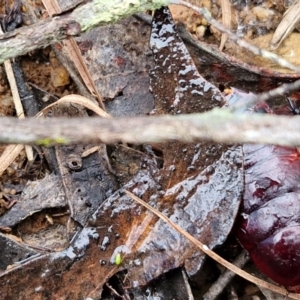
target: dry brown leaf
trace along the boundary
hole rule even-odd
[[[13,162],[23,149],[24,147],[25,146],[20,144],[18,145],[10,145],[6,147],[0,158],[0,175],[4,174],[3,173],[12,162]]]
[[[50,16],[54,16],[53,15],[61,13],[61,10],[59,4],[58,5],[57,1],[53,0],[53,1],[44,0],[42,1],[46,9]]]
[[[285,13],[283,18],[277,28],[274,34],[270,43],[271,50],[275,50],[283,41],[293,30],[300,19],[300,0],[297,0],[293,5],[289,7],[289,8]]]
[[[221,0],[222,18],[222,22],[226,27],[230,29],[231,27],[231,5],[229,0]],[[222,33],[220,47],[219,46],[220,51],[222,51],[226,42],[228,37],[226,33]]]

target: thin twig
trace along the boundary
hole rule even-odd
[[[267,92],[256,95],[258,96],[254,100],[252,104],[253,105],[261,101],[266,101],[270,99],[278,97],[283,96],[290,93],[296,92],[300,90],[300,80],[297,80],[291,83],[287,83],[283,84],[277,88],[271,90]],[[249,104],[250,105],[251,105],[250,101]]]
[[[107,281],[106,285],[112,292],[112,293],[121,298],[124,298],[110,285]]]
[[[189,3],[183,0],[170,0],[170,3],[173,4],[183,5],[192,9],[202,16],[204,18],[212,25],[221,32],[227,34],[229,39],[230,39],[235,43],[241,47],[246,49],[257,55],[261,56],[281,66],[292,70],[300,74],[300,68],[294,65],[286,60],[275,54],[266,50],[257,47],[238,37],[235,33],[213,18],[211,14],[208,10],[204,8],[200,8]]]
[[[213,283],[209,290],[203,295],[203,299],[206,300],[212,300],[216,299],[232,279],[235,275],[234,273],[229,270],[226,270],[218,279],[217,281]],[[242,251],[240,255],[233,261],[233,264],[239,268],[243,268],[244,265],[249,261],[249,257],[246,251]]]
[[[66,50],[69,54],[72,59],[75,66],[80,74],[83,81],[90,92],[90,93],[98,99],[99,106],[105,111],[105,107],[103,102],[103,98],[98,91],[90,73],[86,65],[80,52],[80,50],[74,38],[72,37],[68,40],[63,41],[64,46]]]
[[[194,297],[193,296],[191,287],[188,281],[188,278],[184,269],[180,270],[182,271],[182,274],[185,285],[186,290],[188,298],[187,300],[194,300]]]
[[[178,232],[185,236],[188,240],[198,247],[200,250],[219,263],[236,274],[253,283],[271,290],[278,293],[282,295],[286,295],[287,291],[285,289],[257,278],[246,272],[240,269],[234,265],[225,260],[207,247],[207,246],[202,243],[185,231],[179,226],[174,223],[167,217],[156,209],[152,207],[142,200],[130,192],[125,190],[126,194],[152,212],[172,227]],[[293,299],[300,299],[300,294],[288,294]]]
[[[24,145],[20,144],[16,145],[8,145],[3,152],[0,157],[0,177],[3,173],[16,158],[21,152],[24,148]]]
[[[275,98],[278,97],[286,96],[288,94],[299,91],[300,89],[300,80],[297,80],[296,82],[283,84],[277,88],[271,90],[260,94],[254,95],[253,94],[253,99],[249,100],[247,103],[247,107],[252,107],[256,104],[260,102],[267,101]],[[231,106],[230,109],[232,112],[238,111],[242,108],[245,108],[245,105],[242,101],[241,103]]]

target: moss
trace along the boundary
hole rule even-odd
[[[72,12],[72,16],[81,26],[81,30],[84,31],[89,30],[96,26],[100,25],[111,24],[121,19],[139,12],[143,12],[147,10],[154,10],[169,4],[169,0],[112,0],[95,0],[79,7]]]
[[[64,138],[61,137],[57,138],[53,138],[55,139],[50,138],[46,138],[35,141],[38,146],[44,146],[48,147],[56,145],[64,145],[68,144],[68,141]]]

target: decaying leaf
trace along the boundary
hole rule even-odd
[[[47,175],[43,180],[34,182],[29,182],[24,189],[20,198],[15,205],[2,216],[0,218],[0,226],[12,227],[19,223],[20,221],[33,214],[46,208],[65,207],[67,204],[62,186],[60,179],[56,176],[52,175]]]
[[[130,116],[149,113],[153,107],[153,96],[149,90],[149,78],[148,74],[149,70],[153,65],[153,61],[148,47],[149,35],[149,25],[142,22],[132,16],[113,25],[100,27],[94,29],[80,37],[76,38],[79,48],[92,77],[99,92],[105,101],[106,110],[113,116]]]
[[[38,255],[38,252],[27,246],[21,244],[7,235],[0,233],[0,250],[1,248],[0,255],[0,273],[2,273],[7,267],[24,260],[30,258],[34,255]],[[7,255],[8,252],[11,255]]]
[[[99,238],[95,228],[85,228],[76,236],[76,240],[65,250],[56,253],[44,254],[38,256],[28,261],[20,261],[14,268],[10,268],[0,275],[0,288],[1,290],[0,299],[31,299],[43,299],[48,298],[50,293],[51,298],[69,298],[74,299],[78,297],[84,299],[89,292],[94,289],[98,282],[108,274],[107,268],[101,268],[100,262],[101,258],[101,252],[99,248],[96,244]],[[107,266],[112,269],[115,266]]]
[[[160,170],[155,160],[144,160],[143,169],[124,187],[166,213],[169,217],[183,228],[211,247],[223,242],[231,228],[238,206],[242,189],[241,148],[204,143],[189,145],[178,143],[172,143],[161,147],[164,159],[164,167]],[[201,266],[204,256],[180,235],[161,221],[151,220],[151,227],[146,229],[141,235],[135,245],[128,246],[128,239],[137,224],[142,223],[145,217],[145,213],[125,195],[119,195],[120,191],[110,197],[99,209],[93,218],[93,222],[100,228],[106,224],[111,217],[120,234],[119,243],[119,248],[127,254],[124,263],[128,270],[128,275],[133,285],[143,284],[163,273],[184,264],[189,274],[195,274]],[[201,77],[198,73],[184,45],[176,33],[172,19],[167,9],[155,12],[150,43],[156,64],[155,68],[151,73],[151,85],[155,97],[157,113],[179,113],[196,112],[208,110],[217,105],[221,105],[223,98],[219,90]],[[139,263],[133,263],[137,258]]]

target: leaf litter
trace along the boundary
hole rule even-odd
[[[205,243],[211,247],[222,244],[231,228],[239,202],[243,184],[241,148],[237,146],[214,145],[207,143],[188,145],[177,143],[170,143],[165,146],[152,145],[154,150],[163,153],[164,163],[163,168],[156,157],[148,152],[142,156],[141,170],[126,184],[104,202],[89,220],[87,227],[75,233],[71,246],[54,254],[43,254],[31,262],[24,262],[23,268],[29,272],[22,280],[25,285],[37,271],[37,279],[46,277],[50,286],[56,286],[59,281],[61,285],[57,294],[74,296],[78,293],[100,296],[102,288],[99,276],[116,273],[117,268],[107,262],[115,263],[115,258],[120,252],[124,257],[120,268],[127,268],[131,285],[135,286],[145,283],[172,268],[184,264],[190,275],[198,271],[202,264],[203,256],[196,248],[188,243],[178,234],[135,205],[123,192],[125,188],[146,199],[179,223],[184,228],[198,238],[203,234]],[[152,46],[157,65],[151,73],[151,84],[157,106],[151,114],[170,114],[202,112],[224,104],[223,96],[216,88],[199,75],[183,44],[178,37],[167,9],[157,12],[153,25]],[[81,272],[86,263],[91,267],[92,276],[85,273],[81,282],[86,286],[70,292],[67,288],[76,272]],[[42,280],[36,282],[35,293],[46,293],[42,286],[47,282]],[[58,271],[63,272],[62,281],[50,277]],[[6,271],[5,275],[9,278],[13,278],[13,272]],[[224,212],[228,213],[223,220],[218,219]],[[40,267],[46,264],[49,268]],[[3,290],[8,292],[9,286]],[[122,62],[119,57],[117,62]],[[103,260],[107,265],[102,265]],[[183,61],[183,65],[177,63]]]
[[[57,279],[50,276],[59,270],[63,275],[56,295],[65,294],[71,274],[86,264],[92,265],[93,277],[87,274],[82,277],[83,282],[90,282],[81,292],[85,294],[94,293],[100,292],[102,288],[97,279],[117,271],[114,265],[108,262],[113,262],[118,254],[124,257],[120,268],[127,268],[130,284],[135,287],[146,283],[167,271],[183,264],[190,275],[195,274],[201,267],[204,257],[199,251],[176,232],[147,214],[127,196],[122,194],[124,189],[130,190],[154,204],[198,238],[205,238],[205,243],[212,248],[225,240],[232,226],[239,204],[242,187],[241,148],[237,146],[214,145],[207,143],[190,144],[171,143],[166,146],[155,146],[164,154],[164,167],[158,159],[149,152],[143,155],[140,170],[129,182],[105,201],[88,221],[87,227],[75,234],[73,243],[65,250],[52,254],[44,254],[26,263],[21,267],[29,273],[22,279],[23,287],[35,271],[36,283],[30,283],[43,294],[44,278],[47,277],[47,286],[57,285]],[[181,113],[202,112],[224,103],[223,95],[217,89],[199,75],[184,45],[175,31],[174,24],[168,11],[164,9],[156,12],[150,44],[155,54],[156,66],[151,73],[151,84],[156,103],[155,114],[169,113],[174,114]],[[9,289],[18,289],[16,285],[4,286],[7,281],[17,282],[13,278],[18,275],[13,270],[4,272],[0,291],[10,294]],[[66,270],[78,260],[71,272]],[[105,260],[106,264],[99,268],[100,262]],[[75,289],[70,293],[74,295],[80,291]],[[29,296],[31,293],[28,289],[23,295]],[[169,94],[165,100],[165,89]],[[203,101],[199,101],[199,95],[202,96]],[[91,292],[91,286],[97,287]],[[164,102],[169,99],[172,103]],[[165,75],[163,69],[168,70]],[[85,243],[78,243],[82,239]]]

